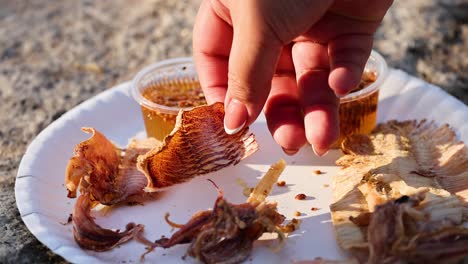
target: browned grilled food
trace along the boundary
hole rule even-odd
[[[379,125],[371,135],[354,135],[343,142],[342,149],[345,155],[336,162],[343,167],[334,178],[334,202],[331,206],[332,218],[338,242],[341,247],[351,252],[362,263],[449,263],[468,255],[468,230],[463,224],[468,218],[468,150],[464,143],[458,141],[454,132],[448,125],[438,126],[434,123],[424,120],[402,122],[392,121]]]
[[[229,135],[225,133],[223,122],[224,116],[224,107],[222,103],[217,103],[210,106],[203,106],[195,108],[190,111],[183,111],[179,112],[174,130],[165,139],[163,145],[154,149],[142,156],[138,157],[138,168],[145,173],[148,179],[147,191],[151,191],[166,187],[189,180],[198,175],[209,173],[237,163],[257,150],[258,146],[253,135],[248,133],[248,127],[244,128],[240,132],[233,135]]]
[[[78,190],[81,195],[76,203],[73,215],[74,235],[77,242],[81,247],[98,251],[108,250],[133,238],[144,241],[140,236],[144,226],[131,224],[122,232],[105,229],[95,223],[90,210],[98,204],[111,205],[130,201],[133,197],[145,195],[145,191],[151,192],[183,182],[187,181],[199,175],[219,170],[225,167],[236,164],[241,160],[254,153],[258,148],[253,134],[249,134],[247,127],[235,135],[226,135],[223,124],[224,108],[220,102],[209,106],[201,106],[189,111],[181,111],[177,117],[176,126],[169,136],[162,143],[152,138],[140,140],[132,140],[125,150],[118,148],[102,134],[93,128],[83,128],[84,132],[90,133],[92,137],[76,145],[74,156],[70,159],[66,172],[65,182],[68,192],[68,197],[75,198]]]

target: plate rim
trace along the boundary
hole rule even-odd
[[[72,250],[77,250],[67,245],[59,245],[58,247],[52,248],[46,237],[48,232],[40,232],[36,227],[40,222],[35,223],[31,217],[35,215],[39,219],[42,217],[50,218],[51,217],[37,212],[32,212],[25,214],[24,204],[26,204],[31,200],[27,200],[27,196],[21,193],[19,188],[18,179],[31,175],[21,175],[27,165],[26,161],[30,159],[30,155],[31,150],[39,146],[42,140],[46,139],[54,128],[58,127],[69,120],[89,104],[91,104],[95,101],[108,97],[113,93],[122,92],[132,99],[130,92],[131,86],[131,81],[126,81],[109,88],[89,98],[78,104],[50,124],[34,137],[27,147],[20,161],[15,179],[15,202],[19,212],[21,219],[28,229],[29,232],[44,245],[55,254],[59,255],[68,261],[77,262],[83,258],[83,254],[65,254],[68,248]],[[447,98],[450,98],[452,104],[463,107],[468,117],[468,106],[443,90],[439,87],[412,76],[400,70],[390,69],[388,74],[382,85],[388,82],[390,76],[397,75],[403,76],[409,80],[414,79],[420,81],[422,84],[430,86],[432,89],[436,89],[440,92],[444,93]],[[88,254],[85,256],[89,261],[98,262],[102,262],[102,260]],[[61,247],[64,250],[60,251]],[[398,87],[401,89],[404,87]]]

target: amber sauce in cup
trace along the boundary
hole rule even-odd
[[[198,82],[186,82],[184,83],[176,83],[150,86],[144,89],[142,94],[144,98],[159,105],[161,105],[176,108],[189,108],[207,104],[201,88]],[[143,118],[148,137],[153,137],[159,140],[161,140],[173,130],[175,124],[178,111],[173,111],[172,113],[162,112],[157,109],[152,109],[145,106],[141,106],[142,110]]]
[[[339,113],[340,125],[340,134],[339,138],[332,147],[335,148],[339,148],[343,140],[347,137],[354,134],[369,134],[375,128],[377,120],[379,91],[380,87],[387,74],[387,66],[385,61],[381,55],[374,51],[372,51],[371,55],[366,65],[366,68],[361,78],[359,85],[348,94],[340,99]]]
[[[362,97],[356,98],[352,100],[341,102],[339,107],[340,127],[340,137],[334,145],[334,147],[340,147],[343,140],[348,136],[354,134],[368,134],[373,130],[376,124],[378,100],[379,91],[375,89],[375,91]],[[359,86],[351,92],[355,92],[363,89],[374,82],[376,79],[376,72],[364,72]]]
[[[155,138],[161,141],[172,131],[175,125],[177,116],[181,109],[188,110],[194,107],[206,104],[206,101],[199,83],[192,58],[175,58],[150,65],[137,74],[133,81],[133,96],[140,105],[147,136]]]
[[[140,105],[146,130],[148,137],[153,137],[161,141],[172,131],[175,125],[177,115],[181,109],[188,110],[194,107],[206,104],[192,58],[175,58],[150,65],[139,72],[132,82],[132,95]],[[379,89],[387,73],[387,66],[383,57],[373,50],[368,61],[359,86],[350,93],[340,99],[339,115],[340,121],[340,137],[332,147],[339,148],[342,142],[347,136],[358,133],[366,134],[371,132],[376,126]]]

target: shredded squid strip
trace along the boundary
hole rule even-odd
[[[95,223],[94,219],[91,215],[91,210],[93,206],[88,194],[81,194],[77,201],[72,216],[74,237],[79,246],[86,249],[97,251],[106,251],[111,249],[132,239],[136,236],[139,236],[143,231],[143,225],[137,225],[133,223],[128,223],[124,231],[120,232],[119,230],[115,231],[103,228]]]
[[[285,239],[280,225],[284,221],[285,217],[277,212],[275,203],[266,202],[265,199],[278,179],[287,164],[282,160],[276,163],[270,169],[257,185],[253,193],[246,203],[238,204],[231,204],[224,199],[222,190],[213,183],[218,191],[218,196],[212,210],[202,211],[194,215],[191,219],[169,238],[163,238],[156,241],[154,245],[149,251],[158,247],[165,248],[169,248],[179,244],[190,243],[187,255],[195,258],[204,263],[238,263],[243,261],[248,258],[252,250],[254,242],[265,232],[276,232],[281,243]]]

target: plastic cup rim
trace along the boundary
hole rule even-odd
[[[189,57],[179,57],[161,61],[156,63],[151,64],[145,67],[140,71],[136,75],[131,82],[131,92],[132,96],[140,105],[145,107],[151,110],[156,110],[159,112],[169,114],[177,114],[181,110],[189,110],[194,107],[175,107],[167,106],[155,103],[147,99],[142,95],[138,86],[139,81],[148,74],[159,68],[170,66],[176,66],[180,64],[187,64],[193,63],[193,58]]]
[[[172,65],[176,65],[185,63],[192,64],[194,62],[192,57],[179,57],[161,61],[156,63],[151,64],[145,67],[135,75],[131,82],[131,93],[134,99],[141,105],[151,110],[156,110],[163,113],[172,114],[177,114],[181,109],[186,110],[192,109],[194,107],[171,107],[155,103],[143,97],[138,87],[138,83],[142,78],[156,69]],[[381,85],[387,76],[388,72],[388,66],[383,56],[376,51],[372,49],[370,57],[376,60],[378,77],[375,81],[365,88],[341,97],[340,98],[340,103],[351,101],[364,97],[378,91]]]
[[[386,62],[382,55],[373,49],[369,58],[372,58],[376,60],[377,67],[377,71],[378,75],[376,80],[372,83],[363,89],[350,93],[344,96],[340,97],[340,103],[356,100],[369,95],[379,90],[388,73],[388,67]]]

